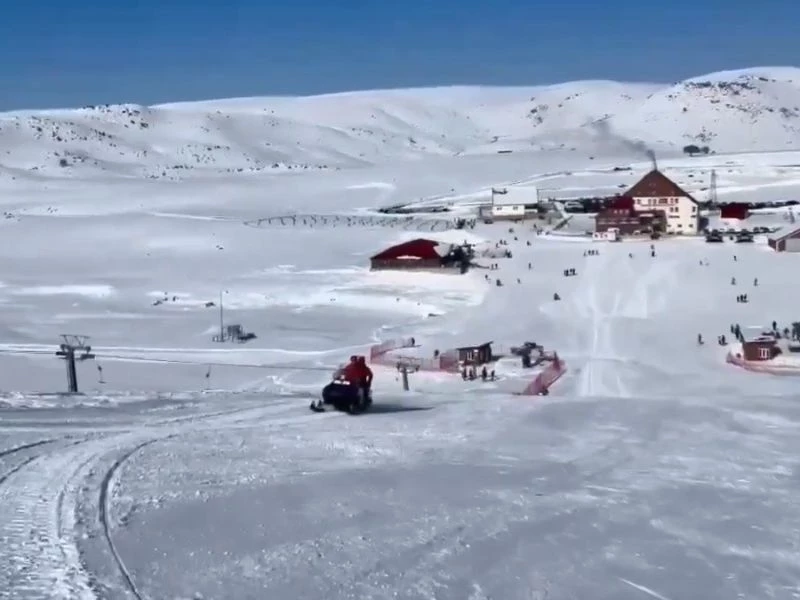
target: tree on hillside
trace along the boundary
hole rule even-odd
[[[688,155],[691,156],[701,153],[701,149],[696,145],[688,145],[683,148],[683,152]]]

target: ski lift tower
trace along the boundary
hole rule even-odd
[[[68,392],[72,394],[79,394],[77,379],[76,360],[81,361],[94,359],[95,355],[91,353],[91,346],[88,345],[89,336],[73,334],[61,334],[63,341],[60,345],[60,349],[56,352],[56,356],[66,361],[67,372]]]

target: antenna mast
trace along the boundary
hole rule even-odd
[[[718,203],[717,184],[717,177],[716,170],[712,169],[711,173],[711,177],[709,191],[709,201],[713,207],[716,207]]]

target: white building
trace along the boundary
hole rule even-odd
[[[481,210],[481,216],[495,220],[522,220],[531,215],[535,214],[538,201],[538,193],[536,187],[509,187],[500,189],[492,189],[492,199],[491,204]]]
[[[659,171],[654,169],[648,173],[623,195],[633,198],[635,211],[646,211],[659,210],[664,212],[666,219],[666,234],[676,234],[695,235],[699,232],[700,215],[697,201],[689,194]]]

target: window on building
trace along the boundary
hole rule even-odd
[[[770,357],[770,349],[765,347],[761,347],[760,349],[759,347],[759,357],[763,360],[768,360]]]

